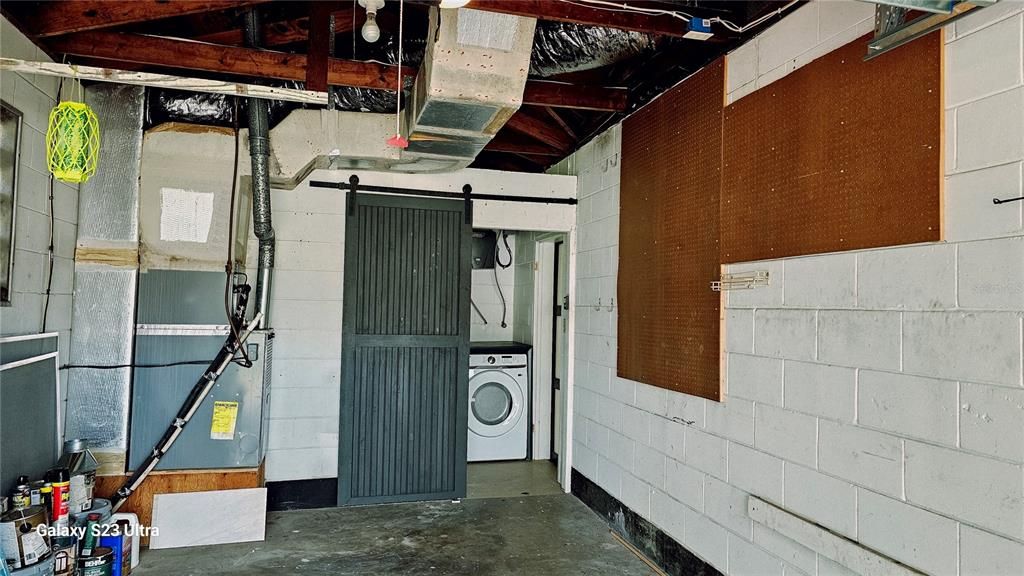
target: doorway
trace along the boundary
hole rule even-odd
[[[351,193],[346,228],[338,498],[339,505],[348,505],[463,498],[466,490],[466,454],[471,226],[462,201]]]
[[[509,237],[510,241],[499,244],[494,261],[512,263],[499,270],[486,267],[475,271],[472,296],[479,309],[475,315],[470,369],[470,388],[468,498],[504,497],[551,494],[564,491],[567,484],[560,476],[558,457],[565,442],[565,407],[561,387],[567,382],[569,319],[569,264],[568,235],[563,232],[498,231],[497,238]],[[474,420],[479,403],[478,392],[491,389],[493,382],[507,381],[505,389],[516,388],[517,393],[501,395],[496,412],[518,423],[514,429],[487,434],[487,430],[479,430],[486,422]],[[492,319],[506,314],[511,320],[500,339],[493,338],[497,327],[491,327]],[[477,230],[478,237],[488,237],[485,231]],[[480,341],[481,334],[491,341]]]

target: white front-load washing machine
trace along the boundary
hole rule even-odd
[[[526,459],[529,439],[528,394],[529,390],[528,358],[526,353],[474,353],[470,355],[468,436],[467,449],[468,462]]]

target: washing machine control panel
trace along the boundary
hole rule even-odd
[[[527,363],[527,354],[511,354],[507,355],[489,354],[471,354],[469,364],[471,368],[480,368],[525,367]]]

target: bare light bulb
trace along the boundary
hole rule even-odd
[[[368,11],[366,21],[361,29],[361,35],[364,40],[369,43],[375,43],[380,37],[380,29],[376,22],[376,13]]]

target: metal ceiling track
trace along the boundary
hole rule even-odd
[[[574,198],[555,198],[535,196],[502,195],[498,194],[474,194],[469,184],[464,185],[462,192],[453,192],[433,190],[402,188],[360,184],[358,176],[352,175],[348,182],[310,181],[309,186],[320,188],[331,188],[361,193],[365,192],[374,193],[470,200],[484,200],[535,203],[550,204],[564,204],[575,205],[578,201]]]
[[[957,0],[887,0],[876,1],[875,24],[875,36],[869,43],[865,60],[869,60],[940,28],[964,16],[974,9],[993,4],[999,0],[974,0],[970,2]],[[925,12],[908,21],[907,16],[912,12]]]

